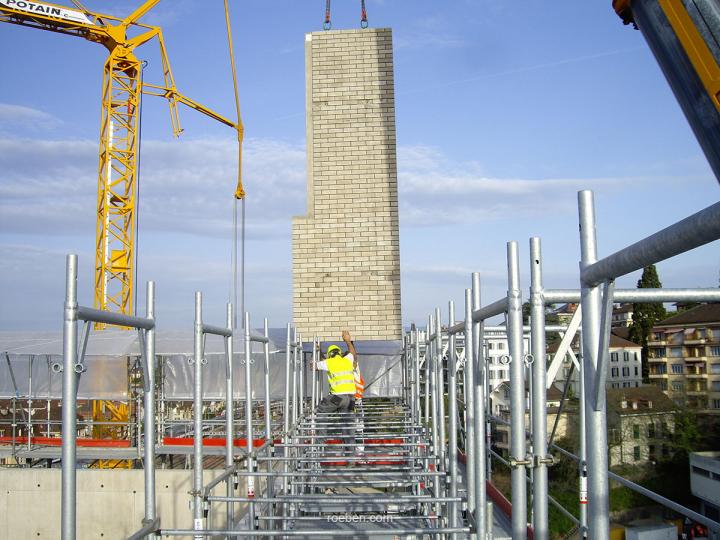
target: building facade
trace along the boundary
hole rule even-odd
[[[669,458],[674,453],[670,441],[674,432],[674,421],[676,406],[658,387],[647,385],[638,388],[612,389],[607,391],[607,415],[609,458],[610,466],[625,464],[640,464]]]
[[[649,378],[678,404],[707,412],[720,414],[720,303],[700,305],[672,316],[660,322],[653,328],[648,344]]]
[[[642,377],[641,346],[611,333],[610,337],[608,370],[606,380],[606,389],[636,388],[642,386]],[[573,395],[579,395],[579,374],[577,370],[571,368],[571,360],[567,357],[557,375],[556,380],[564,383],[569,376]],[[573,349],[577,357],[579,353],[579,346],[574,342]]]
[[[400,304],[400,271],[395,119],[392,38],[390,28],[317,32],[305,35],[308,182],[307,215],[293,218],[293,318],[299,333],[308,338],[316,336],[323,340],[338,340],[343,329],[350,329],[354,338],[365,340],[400,340],[402,335]]]

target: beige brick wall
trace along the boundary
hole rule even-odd
[[[399,237],[392,37],[390,28],[318,32],[306,35],[306,90],[308,177],[308,216],[293,218],[293,296],[294,322],[305,338],[317,335],[324,340],[338,340],[342,329],[350,329],[356,339],[383,340],[401,338]]]

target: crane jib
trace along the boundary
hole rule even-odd
[[[14,9],[55,18],[62,20],[82,23],[85,24],[93,24],[83,12],[53,5],[36,2],[32,2],[24,0],[0,0],[0,4],[12,9]]]

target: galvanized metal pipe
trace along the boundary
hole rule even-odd
[[[436,369],[438,380],[438,385],[439,425],[440,455],[439,453],[441,470],[447,471],[446,458],[446,442],[447,438],[446,431],[445,408],[445,389],[444,366],[442,339],[442,321],[440,308],[436,308],[435,312],[436,330],[435,348],[436,348]]]
[[[155,459],[155,431],[156,423],[155,400],[155,367],[156,363],[155,350],[155,332],[154,327],[145,331],[145,351],[144,358],[146,365],[144,373],[144,464],[145,524],[154,522],[156,518]],[[146,318],[154,321],[155,299],[155,285],[153,281],[148,281],[146,288]]]
[[[458,474],[457,441],[457,369],[456,336],[453,334],[448,336],[448,357],[447,361],[448,373],[449,440],[447,453],[449,461],[450,482],[449,489],[449,498],[457,497]],[[451,529],[458,525],[458,504],[453,502],[449,504],[449,517],[448,524]],[[450,300],[448,308],[448,325],[451,326],[455,324],[455,311],[454,302]],[[455,540],[457,536],[454,532],[451,536],[451,540]]]
[[[519,464],[526,461],[525,408],[524,361],[522,321],[522,302],[520,285],[518,249],[517,241],[507,242],[508,285],[507,304],[508,348],[511,360],[510,369],[511,411],[511,429],[510,452],[512,459],[519,463],[511,469],[512,501],[512,535],[514,540],[525,540],[527,533],[527,508],[525,466]]]
[[[81,306],[77,306],[77,319],[118,326],[137,328],[147,330],[154,328],[154,321],[149,319],[126,315],[120,313],[112,312]]]
[[[720,238],[720,201],[652,235],[629,246],[601,260],[594,258],[581,268],[581,284],[590,287],[597,285],[604,281],[611,280],[647,266],[672,257],[716,240]]]
[[[202,302],[202,294],[198,290],[195,294],[194,348],[194,384],[193,388],[194,410],[194,434],[193,443],[194,449],[193,472],[193,511],[194,521],[193,526],[194,530],[201,530],[205,528],[205,522],[203,510],[202,490],[203,478],[203,392],[202,381],[203,345]]]
[[[530,239],[531,299],[531,350],[534,360],[532,364],[532,383],[531,394],[533,457],[533,514],[534,536],[535,540],[547,540],[549,536],[548,511],[548,474],[546,458],[548,457],[547,444],[546,364],[545,306],[543,300],[542,261],[541,242],[539,238],[534,237]]]
[[[475,514],[475,520],[479,538],[482,539],[483,531],[485,531],[487,518],[492,520],[492,516],[486,516],[486,481],[485,458],[486,453],[485,440],[485,363],[483,351],[484,330],[483,332],[484,320],[473,321],[472,353],[465,368],[474,372],[473,385],[469,390],[473,395],[474,406],[473,417],[474,424],[473,430],[475,458],[472,462],[468,462],[468,468],[474,468]],[[472,275],[472,308],[474,313],[481,311],[480,274],[475,271]]]
[[[476,498],[476,470],[472,465],[478,459],[484,459],[476,453],[475,442],[475,406],[474,399],[475,375],[473,367],[473,349],[472,293],[471,289],[465,289],[465,311],[464,326],[465,348],[464,385],[465,403],[466,463],[471,465],[466,466],[467,480],[468,506],[469,512],[474,515],[477,509]]]
[[[588,514],[589,539],[594,540],[609,538],[609,499],[606,409],[604,401],[598,411],[594,409],[595,382],[600,336],[599,330],[601,302],[598,277],[602,278],[607,270],[595,271],[591,281],[586,269],[597,262],[597,251],[593,195],[591,191],[587,190],[578,193],[580,230],[581,262],[581,302],[583,313],[582,325],[583,335],[583,375],[585,386],[585,407],[587,442],[587,460],[589,495]],[[608,266],[605,262],[600,268],[615,270],[615,264]],[[621,261],[624,257],[619,259],[615,256],[614,261]]]
[[[624,303],[689,302],[715,302],[720,301],[720,289],[716,288],[672,289],[663,289],[649,288],[645,289],[615,289],[613,295],[613,301]],[[566,303],[579,303],[581,299],[581,291],[569,289],[547,289],[542,292],[545,304]]]
[[[77,419],[77,374],[75,370],[77,362],[77,320],[78,316],[77,291],[77,255],[71,254],[66,257],[66,293],[64,307],[63,338],[63,388],[62,393],[63,399],[62,422],[62,466],[61,531],[62,540],[76,540],[76,470],[77,466],[76,453]]]
[[[234,466],[234,387],[233,364],[234,363],[233,336],[225,337],[226,347],[226,374],[225,427],[226,432],[225,437],[226,441],[225,464],[228,469]],[[234,323],[233,303],[228,303],[226,313],[226,324],[228,329],[232,332]],[[227,505],[226,514],[226,525],[229,529],[234,526],[234,505],[231,503]],[[233,479],[229,476],[226,482],[226,491],[228,496],[234,496]]]
[[[252,356],[251,347],[250,324],[249,312],[245,312],[244,317],[244,339],[245,365],[246,423],[246,451],[248,455],[246,462],[248,472],[254,472],[254,460],[252,456],[254,439],[252,417],[252,391],[251,368]],[[255,495],[255,486],[254,477],[251,476],[247,478],[247,495],[248,499],[253,499]],[[253,531],[254,527],[255,507],[251,502],[248,506],[248,529]]]

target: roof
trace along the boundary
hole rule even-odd
[[[628,313],[632,313],[633,311],[633,305],[631,304],[623,304],[613,309],[613,313],[615,314]]]
[[[657,323],[655,327],[662,326],[684,325],[702,323],[720,323],[720,303],[709,303],[700,305],[667,318]]]
[[[630,347],[641,348],[641,345],[619,336],[611,332],[610,339],[610,348],[628,348]]]
[[[614,333],[611,333],[610,338],[610,348],[640,348],[642,346],[619,336]],[[548,345],[547,349],[549,353],[556,353],[559,347],[559,341]],[[579,350],[579,339],[577,336],[573,339],[572,348],[575,353]]]
[[[616,327],[612,327],[611,330],[612,334],[613,334],[623,339],[628,339],[630,334],[630,327],[620,326]]]
[[[636,414],[646,412],[669,412],[678,409],[675,404],[658,386],[652,385],[645,385],[635,388],[611,389],[607,389],[607,403],[609,408],[620,414]],[[620,406],[623,400],[630,402],[635,401],[640,402],[638,408],[634,409],[629,407],[624,409]],[[647,405],[648,401],[653,403],[651,409]]]

